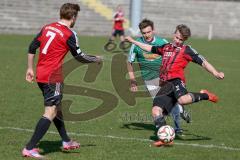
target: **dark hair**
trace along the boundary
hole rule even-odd
[[[146,19],[144,19],[139,23],[139,27],[140,31],[145,28],[149,26],[153,29],[154,29],[154,25],[153,21],[149,20],[145,18]]]
[[[70,3],[66,3],[62,5],[60,9],[60,19],[64,19],[69,20],[73,18],[73,17],[77,17],[77,15],[80,10],[80,6],[77,4]]]
[[[191,38],[191,32],[189,27],[183,24],[181,24],[177,26],[175,32],[175,34],[178,30],[184,39],[185,40],[187,40],[190,36]]]

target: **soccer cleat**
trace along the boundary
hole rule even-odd
[[[176,135],[181,135],[179,136],[183,135],[183,129],[176,129],[175,132]]]
[[[204,93],[208,95],[209,97],[209,99],[208,100],[213,102],[216,103],[218,102],[218,98],[215,94],[210,92],[207,90],[201,90],[200,93]]]
[[[173,141],[167,143],[163,142],[160,140],[157,141],[152,144],[157,147],[166,146],[172,146],[174,144]]]
[[[192,122],[191,121],[191,118],[190,113],[185,110],[184,109],[182,113],[180,113],[181,118],[187,122],[188,123]]]
[[[79,148],[80,148],[80,143],[79,143],[75,141],[71,140],[68,142],[64,142],[63,140],[63,149],[66,150],[73,150]]]
[[[22,151],[22,156],[25,157],[30,157],[36,159],[44,159],[44,156],[40,155],[39,153],[39,149],[38,148],[34,148],[31,150],[27,150],[25,147]]]

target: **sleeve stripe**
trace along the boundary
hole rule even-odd
[[[77,51],[78,54],[81,54],[82,52],[80,48],[78,48]]]
[[[134,53],[135,44],[133,44],[130,49],[128,57],[128,62],[132,63],[133,62],[135,61],[136,53]]]

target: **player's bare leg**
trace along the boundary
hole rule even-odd
[[[157,130],[162,126],[167,124],[166,123],[165,119],[163,115],[163,111],[162,108],[158,107],[159,106],[154,106],[152,109],[152,118],[153,116],[155,126]]]
[[[189,92],[189,93],[178,98],[178,103],[182,105],[189,104],[197,102],[204,100],[208,100],[215,103],[218,101],[218,97],[214,94],[206,90],[202,90],[198,93]]]
[[[123,35],[120,36],[120,40],[121,42],[125,41],[125,39]]]

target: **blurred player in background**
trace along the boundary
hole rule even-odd
[[[138,88],[134,73],[133,63],[136,59],[139,64],[139,65],[141,72],[142,77],[144,81],[146,87],[152,98],[154,99],[160,88],[159,83],[160,80],[159,75],[159,69],[161,65],[162,61],[162,56],[158,55],[157,57],[151,58],[152,53],[151,52],[147,52],[142,49],[136,45],[132,44],[129,54],[127,63],[127,67],[130,79],[130,88],[132,92],[134,92],[138,91]],[[161,46],[167,44],[168,42],[167,40],[160,37],[154,35],[154,24],[151,20],[145,19],[144,19],[140,22],[139,27],[139,29],[142,35],[142,37],[137,38],[136,41],[137,41],[155,46]],[[182,134],[182,130],[180,126],[180,110],[182,111],[181,115],[188,123],[190,120],[190,115],[185,111],[181,105],[177,104],[176,103],[176,107],[174,107],[171,113],[174,121],[175,127],[175,132],[178,134]],[[154,108],[153,107],[152,113],[154,116],[155,112]],[[185,112],[184,114],[182,113]]]
[[[22,151],[22,155],[25,157],[30,157],[38,159],[44,158],[36,147],[37,144],[45,134],[49,128],[52,121],[53,121],[62,139],[63,149],[68,150],[75,149],[80,147],[79,143],[70,139],[66,131],[63,119],[63,115],[60,107],[62,98],[62,89],[63,85],[62,66],[63,60],[69,50],[74,57],[74,58],[80,62],[85,63],[100,62],[101,58],[97,56],[90,56],[83,53],[80,49],[78,45],[78,41],[76,33],[69,28],[73,27],[77,19],[78,12],[80,11],[80,6],[77,4],[66,3],[61,6],[60,13],[60,21],[49,24],[44,26],[32,42],[29,47],[28,60],[28,67],[26,73],[26,80],[33,83],[35,74],[34,73],[34,58],[36,53],[36,49],[40,47],[39,53],[39,57],[38,62],[36,68],[36,80],[40,89],[41,89],[44,99],[45,111],[40,119],[37,124],[34,132],[30,140]]]
[[[215,77],[220,80],[224,78],[224,72],[218,72],[204,57],[199,54],[190,46],[183,43],[191,36],[190,28],[182,24],[177,26],[173,38],[173,42],[166,44],[162,46],[155,46],[140,42],[135,40],[130,37],[126,37],[126,41],[127,40],[133,43],[143,49],[154,54],[152,54],[152,58],[162,55],[162,65],[160,68],[160,77],[161,81],[160,84],[161,88],[157,94],[154,99],[153,105],[153,109],[156,110],[154,117],[155,124],[157,128],[158,128],[166,124],[164,116],[170,113],[174,106],[176,102],[182,105],[194,103],[203,100],[207,100],[211,101],[215,103],[218,101],[218,97],[214,94],[206,90],[202,90],[198,93],[194,92],[188,92],[185,85],[185,79],[184,70],[187,65],[191,61],[200,65],[209,72]],[[159,141],[155,143],[156,146],[160,146],[164,144],[163,142]]]
[[[119,5],[117,6],[117,10],[114,14],[113,19],[113,30],[112,35],[110,39],[110,41],[116,40],[114,39],[118,36],[120,37],[120,41],[123,42],[124,40],[124,29],[123,25],[125,21],[123,9],[121,5]]]
[[[110,37],[108,42],[105,44],[104,49],[108,51],[111,51],[115,49],[117,45],[114,42],[117,37],[118,35],[120,39],[119,49],[120,48],[124,50],[127,49],[130,45],[124,41],[124,34],[125,36],[124,29],[124,24],[126,21],[126,19],[124,17],[124,13],[123,9],[121,5],[118,5],[116,11],[113,16],[113,24],[112,33],[111,37]]]

